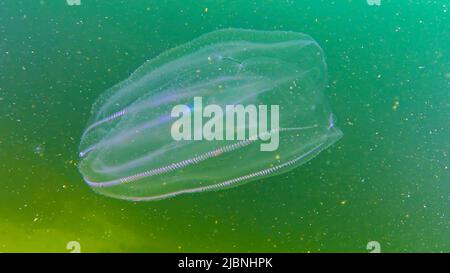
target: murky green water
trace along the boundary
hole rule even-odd
[[[382,1],[381,6],[369,6],[365,0],[329,1],[103,1],[81,0],[80,6],[70,6],[63,0],[0,1],[0,251],[42,251],[65,252],[68,241],[79,241],[83,252],[111,251],[154,252],[365,252],[368,241],[379,241],[383,252],[408,251],[450,251],[450,177],[449,172],[450,122],[450,47],[449,6],[443,1]],[[188,195],[156,202],[134,203],[111,199],[94,193],[85,185],[76,167],[79,139],[88,119],[91,105],[104,90],[126,77],[146,60],[165,50],[210,31],[228,27],[271,30],[287,30],[308,33],[318,41],[327,55],[330,87],[325,91],[344,135],[339,142],[310,162],[287,174],[258,181],[225,191]]]

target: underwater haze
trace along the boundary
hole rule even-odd
[[[61,0],[0,0],[0,252],[362,252],[370,252],[374,243],[384,252],[450,252],[450,183],[449,160],[450,138],[450,26],[449,5],[444,1],[380,0],[227,1]],[[162,53],[210,32],[229,28],[306,33],[315,39],[323,50],[326,60],[328,85],[323,92],[344,136],[313,159],[292,170],[226,190],[192,194],[151,202],[133,202],[115,199],[95,193],[85,182],[79,171],[79,143],[91,116],[91,106],[104,91],[126,78],[144,63]]]

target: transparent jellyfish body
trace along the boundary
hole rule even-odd
[[[328,105],[324,93],[327,83],[327,73],[324,53],[316,41],[306,34],[280,31],[262,31],[235,29],[226,29],[212,32],[163,53],[142,65],[128,78],[109,89],[94,103],[90,120],[81,138],[79,169],[85,181],[96,192],[116,198],[135,201],[155,200],[172,197],[180,194],[222,189],[286,172],[308,161],[341,138],[342,133],[335,123],[335,118]],[[204,104],[227,105],[279,105],[279,145],[275,151],[260,151],[261,139],[253,138],[217,141],[204,140],[176,141],[171,136],[171,127],[175,121],[170,112],[176,104],[192,105],[193,97],[201,97]]]

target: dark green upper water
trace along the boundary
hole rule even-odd
[[[46,251],[67,252],[66,246],[69,241],[79,241],[82,251],[185,252],[365,252],[368,241],[378,241],[383,252],[450,251],[450,185],[449,164],[450,132],[450,27],[449,6],[443,1],[381,0],[381,6],[369,6],[365,0],[255,1],[105,1],[81,0],[81,6],[69,6],[65,0],[11,1],[2,0],[0,7],[0,251]],[[91,105],[104,90],[125,78],[145,61],[168,49],[211,31],[228,27],[267,30],[286,30],[308,33],[317,40],[327,54],[330,87],[325,92],[345,136],[339,142],[308,163],[287,174],[265,179],[225,191],[188,195],[158,202],[134,203],[111,199],[94,193],[83,181],[76,168],[79,139],[88,119]]]

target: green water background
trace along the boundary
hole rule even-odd
[[[79,241],[82,252],[112,251],[153,252],[366,252],[367,243],[374,240],[380,242],[382,252],[450,251],[450,177],[449,173],[450,123],[449,53],[450,41],[448,1],[382,1],[381,6],[369,6],[365,0],[257,1],[104,1],[81,0],[81,6],[68,6],[64,0],[20,1],[0,1],[0,252],[42,251],[65,252],[68,241]],[[207,32],[226,27],[234,27],[265,30],[287,30],[308,33],[318,41],[327,55],[330,87],[325,91],[345,137],[308,163],[286,174],[258,181],[225,191],[188,195],[158,202],[134,203],[116,200],[95,194],[85,185],[76,167],[79,138],[88,120],[91,105],[104,90],[125,78],[147,59]]]

